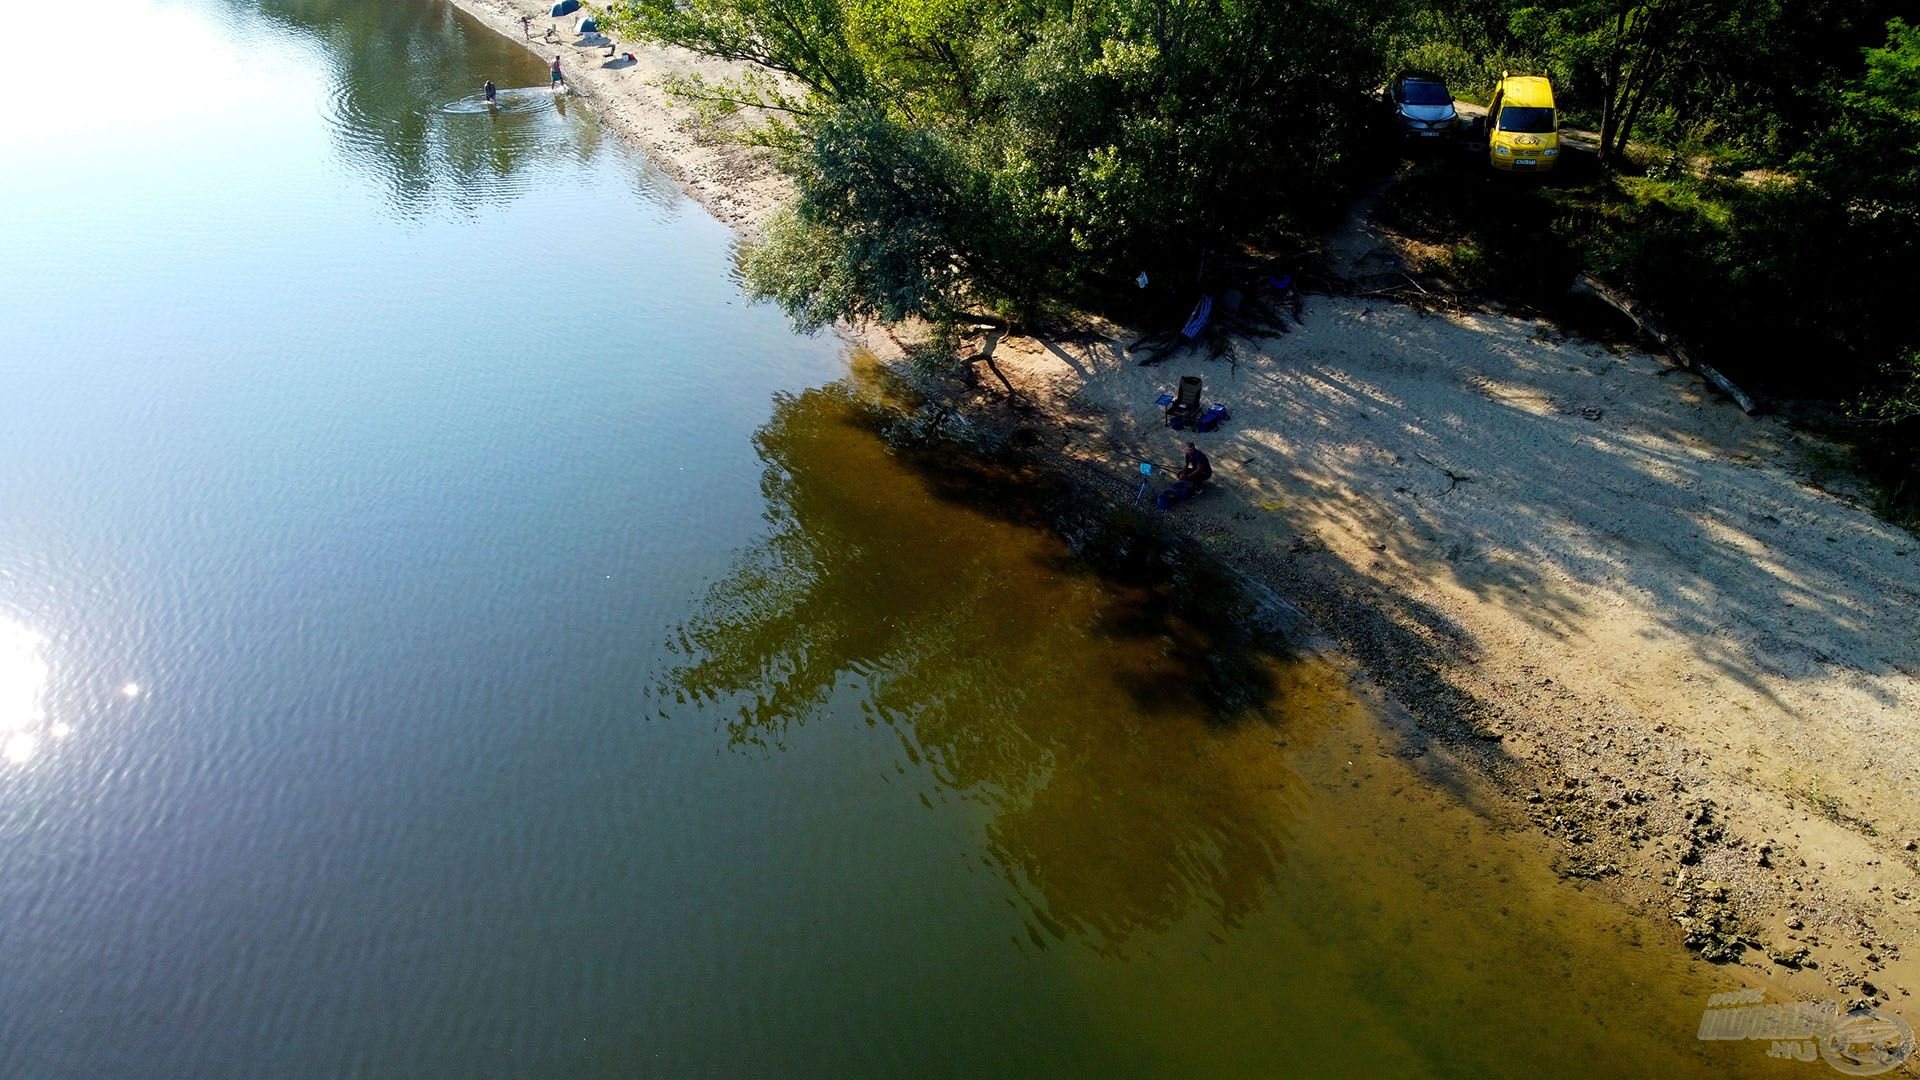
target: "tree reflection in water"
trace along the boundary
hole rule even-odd
[[[310,55],[328,64],[329,99],[327,118],[341,155],[355,167],[378,177],[394,207],[413,213],[443,200],[464,208],[516,193],[531,180],[529,166],[558,158],[588,159],[601,147],[603,130],[587,116],[556,124],[552,113],[565,111],[564,99],[548,93],[546,65],[518,44],[495,34],[457,10],[439,5],[362,0],[256,0],[252,7],[268,20],[295,30],[329,46]],[[658,170],[640,169],[643,196],[655,202],[672,202],[671,185]],[[480,103],[480,86],[488,79],[503,87],[500,107],[490,110]]]
[[[887,723],[944,790],[991,806],[985,851],[1033,911],[1028,931],[1036,945],[1077,936],[1101,951],[1118,952],[1137,934],[1165,931],[1199,907],[1228,929],[1261,908],[1275,885],[1285,821],[1298,782],[1274,757],[1251,771],[1224,746],[1247,725],[1276,725],[1273,644],[1227,621],[1192,618],[1182,592],[1204,587],[1126,538],[1105,547],[1099,574],[1039,523],[1065,511],[1008,495],[1029,488],[969,455],[945,454],[888,436],[888,419],[845,383],[782,400],[758,436],[769,535],[713,588],[670,648],[681,660],[666,677],[665,698],[738,710],[727,726],[734,746],[777,747],[854,696],[869,723]]]

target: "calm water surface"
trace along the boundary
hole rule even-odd
[[[112,47],[28,42],[8,70],[26,78],[0,142],[0,1076],[1730,1075],[1764,1071],[1763,1047],[1697,1043],[1703,996],[1739,983],[1648,941],[1617,911],[1554,880],[1538,850],[1487,828],[1437,755],[1412,756],[1338,670],[1249,650],[1179,616],[1161,590],[1102,579],[1044,532],[951,489],[865,422],[840,344],[788,334],[776,312],[745,304],[731,278],[730,237],[575,102],[548,97],[539,60],[431,0],[113,0],[86,8]],[[475,100],[484,78],[508,88],[498,110]]]

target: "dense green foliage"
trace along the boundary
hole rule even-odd
[[[1859,73],[1862,49],[1882,43],[1889,20],[1911,7],[1896,0],[1531,0],[1435,0],[1409,3],[1394,27],[1387,57],[1392,64],[1430,70],[1447,78],[1456,92],[1485,98],[1503,70],[1548,74],[1571,121],[1607,134],[1606,150],[1617,157],[1631,138],[1646,137],[1669,147],[1693,147],[1755,164],[1781,164],[1806,147],[1807,140],[1832,123],[1832,90]]]
[[[1606,274],[1655,306],[1725,369],[1777,393],[1850,403],[1854,417],[1872,426],[1860,442],[1869,466],[1887,479],[1908,517],[1920,499],[1920,327],[1911,316],[1913,285],[1920,273],[1920,30],[1896,20],[1886,28],[1886,42],[1858,57],[1848,77],[1806,91],[1820,102],[1819,125],[1799,135],[1796,149],[1777,158],[1779,172],[1758,178],[1669,166],[1660,179],[1615,178],[1609,191],[1628,196],[1611,198],[1570,237],[1588,267]]]
[[[1599,130],[1605,159],[1626,173],[1530,192],[1505,209],[1533,227],[1500,235],[1472,227],[1472,212],[1454,215],[1481,275],[1496,280],[1518,265],[1551,263],[1550,288],[1576,267],[1599,272],[1649,304],[1723,368],[1774,392],[1852,403],[1855,415],[1877,427],[1863,443],[1883,472],[1912,474],[1920,457],[1920,332],[1906,310],[1920,250],[1920,29],[1893,17],[1905,5],[1879,0],[1498,0],[1491,4],[1440,0],[1411,8],[1392,33],[1390,62],[1435,69],[1463,92],[1485,92],[1503,69],[1551,74],[1567,119]],[[1464,201],[1460,178],[1447,178],[1431,196]]]
[[[1190,280],[1205,252],[1239,245],[1332,196],[1380,62],[1357,6],[1341,0],[1134,0],[1009,4],[973,0],[637,0],[612,16],[621,31],[751,62],[782,79],[682,84],[682,91],[709,102],[769,104],[777,119],[758,136],[781,147],[800,196],[747,261],[748,279],[808,325],[836,318],[997,316],[1025,320],[1061,303],[1095,304],[1144,270],[1153,281]]]
[[[1551,74],[1566,122],[1599,131],[1602,169],[1563,168],[1548,186],[1505,185],[1459,162],[1418,167],[1397,195],[1406,224],[1453,249],[1463,279],[1489,293],[1556,293],[1579,268],[1598,272],[1648,304],[1718,366],[1764,390],[1849,403],[1885,474],[1913,473],[1920,442],[1920,335],[1906,308],[1920,250],[1920,30],[1897,19],[1894,0],[903,0],[625,0],[609,17],[617,32],[747,63],[748,75],[723,82],[681,79],[673,89],[719,113],[749,107],[749,137],[775,147],[798,195],[744,260],[748,283],[808,327],[842,319],[1022,322],[1087,308],[1160,318],[1185,309],[1214,265],[1324,225],[1383,154],[1369,93],[1394,70],[1431,70],[1464,95],[1485,94],[1503,70]]]

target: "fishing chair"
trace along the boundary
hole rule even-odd
[[[1167,404],[1165,414],[1167,426],[1177,429],[1194,426],[1201,413],[1202,379],[1196,376],[1184,376],[1180,379],[1177,392],[1172,401]]]

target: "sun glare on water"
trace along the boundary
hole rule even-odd
[[[45,720],[44,699],[48,677],[48,668],[43,652],[44,638],[18,623],[0,616],[0,757],[10,764],[23,764],[32,759],[39,750],[41,729]]]
[[[9,764],[23,764],[31,760],[38,751],[38,739],[30,733],[16,732],[7,738],[0,753]]]

